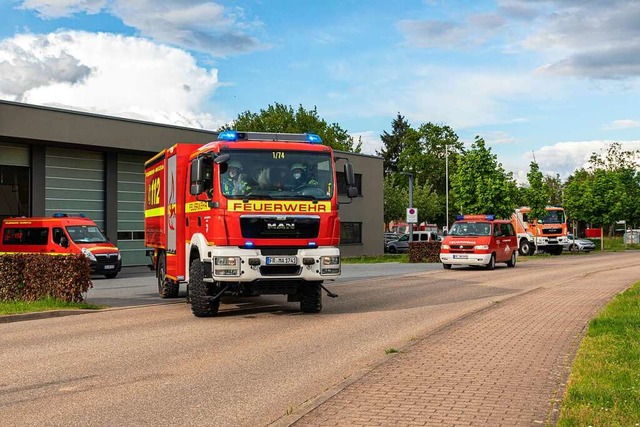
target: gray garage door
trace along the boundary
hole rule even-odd
[[[47,147],[46,151],[45,206],[46,216],[50,216],[57,212],[72,213],[82,213],[93,220],[99,227],[104,228],[104,213],[105,209],[104,194],[104,166],[103,153],[97,152],[85,151]]]
[[[138,156],[118,154],[118,246],[122,253],[123,265],[129,266],[138,265],[145,265],[149,263],[149,259],[145,255],[144,234],[144,199],[145,195],[144,178],[144,163],[150,156]]]

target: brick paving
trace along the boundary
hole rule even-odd
[[[459,320],[428,335],[376,367],[294,422],[293,426],[429,426],[434,425],[457,426],[530,426],[554,424],[571,363],[589,321],[613,296],[631,285],[625,278],[612,280],[603,273],[548,287],[544,286],[509,299]]]

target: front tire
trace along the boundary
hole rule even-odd
[[[394,246],[390,246],[389,248],[389,252],[392,254],[394,254],[398,253],[398,251],[396,247]]]
[[[220,300],[219,296],[216,300],[211,300],[207,297],[213,296],[211,287],[209,283],[204,282],[203,266],[199,259],[194,259],[191,263],[189,272],[190,276],[189,281],[189,294],[191,302],[191,310],[195,317],[212,317],[218,314]]]
[[[303,313],[319,313],[322,309],[323,306],[322,301],[322,290],[320,286],[321,282],[306,282],[301,284],[299,289],[300,295],[300,308]]]
[[[516,251],[514,250],[511,256],[511,260],[506,263],[508,267],[515,267],[517,258],[516,253]]]
[[[490,260],[486,266],[488,270],[494,270],[495,268],[495,264],[496,260],[495,258],[495,254],[492,254]]]
[[[532,243],[525,239],[523,239],[522,241],[521,239],[519,250],[521,255],[526,256],[533,255],[535,248]]]
[[[156,274],[157,276],[157,280],[158,292],[161,298],[174,298],[178,296],[179,290],[179,284],[174,282],[166,277],[166,258],[165,254],[160,254],[158,260],[158,266]]]

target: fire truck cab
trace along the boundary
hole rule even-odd
[[[449,234],[445,236],[441,245],[440,259],[445,269],[451,269],[452,265],[477,265],[486,266],[488,270],[493,270],[497,262],[505,262],[509,268],[516,265],[518,248],[516,234],[510,221],[495,219],[495,215],[459,215],[456,222],[452,226]]]
[[[281,134],[226,131],[220,133],[217,140],[206,145],[178,144],[161,152],[146,163],[145,241],[153,249],[151,255],[161,297],[176,297],[181,283],[186,283],[193,314],[198,317],[215,316],[219,309],[220,297],[225,294],[246,295],[285,294],[290,302],[299,302],[302,312],[316,313],[321,310],[323,281],[336,279],[342,270],[338,245],[340,237],[337,182],[334,152],[314,134]],[[352,165],[347,162],[344,168],[348,197],[354,197],[357,192]]]
[[[98,275],[103,275],[108,278],[115,278],[122,267],[121,256],[118,248],[107,239],[95,222],[81,214],[56,213],[51,217],[31,217],[7,218],[3,220],[0,233],[2,240],[0,244],[0,254],[29,253],[40,253],[50,255],[76,255],[83,254],[89,259],[92,273]]]

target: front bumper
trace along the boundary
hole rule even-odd
[[[340,250],[335,247],[323,247],[311,249],[298,249],[295,253],[285,250],[280,254],[276,251],[270,250],[269,254],[263,254],[261,249],[244,249],[236,247],[212,247],[210,253],[210,258],[203,259],[205,278],[219,282],[249,282],[271,280],[323,281],[337,278],[341,272]],[[327,260],[332,262],[327,265]]]
[[[487,265],[490,261],[492,254],[460,254],[444,253],[440,253],[440,260],[443,264],[460,265]]]

